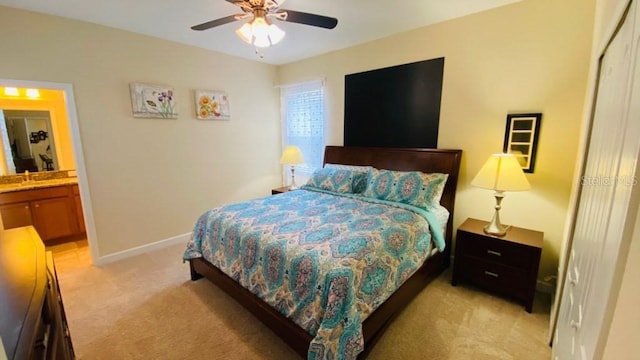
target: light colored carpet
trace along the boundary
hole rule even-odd
[[[188,265],[181,262],[183,246],[174,246],[100,267],[91,266],[86,241],[60,245],[53,249],[64,303],[75,350],[79,359],[297,359],[297,355],[278,337],[223,292],[207,280],[190,281]],[[547,295],[537,294],[533,314],[527,313],[522,305],[463,285],[450,286],[450,273],[446,272],[426,288],[395,320],[370,353],[369,359],[381,360],[434,359],[551,359],[551,351],[547,343],[550,304]]]

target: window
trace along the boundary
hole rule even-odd
[[[323,86],[323,80],[319,80],[297,84],[286,85],[281,88],[282,121],[283,129],[283,148],[288,145],[295,145],[300,148],[306,164],[296,165],[296,173],[308,177],[313,173],[314,169],[322,167],[324,152],[324,126],[325,122],[324,115],[325,110]]]

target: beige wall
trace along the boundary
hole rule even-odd
[[[2,51],[0,78],[69,83],[73,85],[88,181],[93,207],[100,257],[190,232],[198,214],[216,205],[268,194],[270,189],[281,184],[279,158],[280,152],[279,93],[275,87],[275,67],[153,38],[77,21],[0,7],[0,47]],[[132,118],[129,88],[130,82],[143,82],[170,85],[175,88],[179,118],[174,120]],[[194,89],[223,90],[229,94],[232,116],[231,121],[203,121],[195,119]]]
[[[488,219],[492,216],[493,201],[492,192],[470,187],[469,183],[489,155],[502,149],[507,113],[542,112],[543,116],[535,173],[527,176],[532,186],[532,191],[506,194],[501,214],[503,223],[540,230],[546,234],[539,279],[556,273],[573,176],[589,66],[594,10],[594,0],[527,0],[514,4],[412,31],[355,47],[280,67],[277,75],[281,84],[326,75],[329,106],[328,144],[343,144],[344,78],[346,74],[445,56],[445,65],[439,135],[439,148],[459,148],[464,150],[458,189],[454,227],[469,217]]]

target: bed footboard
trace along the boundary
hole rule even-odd
[[[190,259],[191,276],[193,281],[200,277],[205,277],[233,298],[255,316],[275,333],[282,337],[286,343],[305,359],[307,356],[309,345],[313,337],[291,320],[285,317],[261,299],[243,287],[223,272],[202,258]],[[194,274],[198,277],[194,280]]]
[[[309,345],[313,337],[295,323],[282,315],[276,310],[248,290],[244,288],[220,270],[202,258],[190,259],[191,280],[196,280],[205,277],[237,301],[280,337],[303,358],[307,357]],[[392,321],[413,298],[429,283],[445,270],[448,266],[445,255],[440,253],[433,256],[386,301],[363,322],[363,332],[365,344],[365,349],[357,358],[362,359],[367,357],[370,351]]]
[[[189,261],[190,271],[191,280],[194,281],[198,280],[204,277],[203,276],[195,270],[194,265],[193,259]]]

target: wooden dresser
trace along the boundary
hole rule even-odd
[[[0,336],[6,354],[0,354],[0,358],[4,355],[11,360],[34,359],[71,359],[75,358],[57,279],[52,253],[46,252],[42,241],[32,226],[4,230],[0,242]]]
[[[470,218],[465,221],[458,229],[457,233],[452,282],[455,286],[459,281],[471,283],[484,289],[519,299],[524,303],[527,311],[531,313],[533,304],[539,265],[543,243],[543,233],[538,231],[530,230],[512,226],[508,229],[507,234],[501,237],[485,234],[482,229],[488,222]]]

